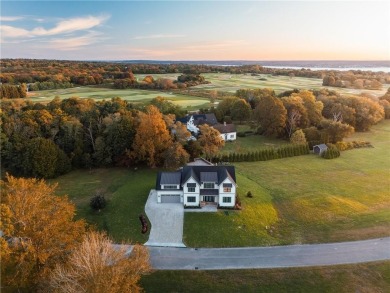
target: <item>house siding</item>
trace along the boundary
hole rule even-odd
[[[230,133],[226,133],[220,134],[221,138],[226,141],[231,141],[236,140],[236,132],[228,132]]]
[[[185,206],[199,206],[200,204],[200,195],[199,197],[200,189],[199,185],[192,177],[183,184],[183,189],[184,201],[183,201]],[[195,192],[188,192],[187,182],[188,183],[196,183]],[[193,195],[196,199],[195,202],[188,202],[188,197],[192,197]]]
[[[236,186],[234,182],[233,182],[228,178],[227,178],[220,184],[219,189],[219,194],[218,205],[221,207],[233,207],[235,206],[235,202]],[[224,192],[223,189],[223,184],[232,184],[231,191],[229,192]],[[223,202],[223,198],[225,197],[229,197],[231,199],[230,202],[230,203]]]

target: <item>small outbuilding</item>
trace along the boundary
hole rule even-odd
[[[322,153],[326,151],[328,148],[326,144],[321,144],[313,146],[313,150],[314,154],[322,155]]]

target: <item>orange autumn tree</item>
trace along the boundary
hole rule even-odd
[[[210,126],[206,124],[204,124],[199,126],[200,132],[198,139],[199,144],[200,144],[207,159],[212,159],[212,157],[216,155],[225,144],[225,142],[221,137],[219,131]]]
[[[56,185],[47,185],[44,180],[17,178],[7,175],[5,181],[1,181],[1,216],[0,227],[3,233],[1,239],[1,271],[2,287],[11,291],[26,288],[32,291],[45,281],[50,271],[56,263],[65,262],[69,252],[81,242],[86,227],[83,220],[74,221],[75,207],[66,197],[55,196]]]
[[[72,252],[67,263],[57,265],[50,277],[49,286],[50,292],[66,292],[70,293],[87,292],[103,292],[107,293],[140,292],[142,291],[138,284],[142,274],[147,274],[152,270],[149,261],[149,254],[147,249],[141,245],[134,245],[130,255],[128,253],[129,246],[114,246],[111,240],[105,234],[97,232],[90,232],[84,238],[83,242],[75,249]]]
[[[136,127],[136,133],[133,145],[133,155],[137,161],[144,161],[151,167],[155,167],[162,164],[164,160],[164,152],[172,145],[172,138],[161,113],[155,106],[150,105],[146,109],[145,113],[139,111],[138,118],[138,124]]]

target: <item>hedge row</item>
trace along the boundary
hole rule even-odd
[[[283,158],[304,155],[309,154],[309,148],[307,144],[302,145],[287,145],[276,148],[268,148],[252,152],[242,153],[233,153],[220,155],[212,158],[212,162],[216,163],[225,162],[243,162],[260,161],[264,161]]]
[[[341,151],[350,150],[356,148],[360,148],[373,147],[370,142],[366,141],[357,141],[345,142],[341,141],[343,142],[338,142],[336,143],[336,147]]]

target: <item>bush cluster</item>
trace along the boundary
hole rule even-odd
[[[90,204],[91,208],[95,210],[99,210],[99,211],[105,207],[106,205],[106,200],[104,196],[99,194],[90,199]]]
[[[241,162],[262,161],[266,161],[270,160],[283,158],[304,155],[309,154],[309,148],[307,144],[302,145],[287,145],[276,148],[267,148],[260,150],[252,152],[242,153],[233,153],[220,155],[212,159],[213,163],[226,162]]]
[[[327,159],[334,159],[340,157],[340,152],[338,148],[335,145],[331,144],[327,144],[328,148],[328,149],[321,154],[322,158]]]
[[[342,142],[337,142],[336,145],[337,149],[340,151],[350,150],[356,148],[360,148],[373,147],[370,142],[366,141],[354,141],[348,142],[340,141]]]

